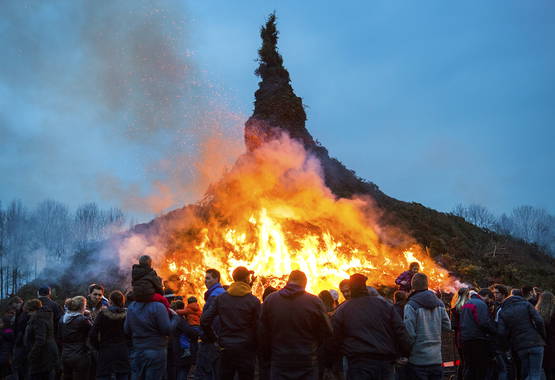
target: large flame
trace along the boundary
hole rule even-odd
[[[233,168],[209,189],[208,195],[164,241],[167,266],[159,269],[165,277],[178,275],[179,293],[200,295],[203,289],[204,271],[210,267],[221,271],[223,283],[230,283],[232,270],[240,264],[255,272],[257,278],[254,291],[259,295],[268,284],[278,287],[283,285],[288,274],[295,269],[303,270],[309,278],[307,289],[312,292],[338,287],[339,282],[355,272],[363,273],[369,278],[368,285],[394,285],[394,279],[413,262],[418,262],[422,271],[429,276],[431,288],[447,288],[450,283],[447,272],[436,264],[412,239],[394,228],[377,224],[380,214],[369,199],[363,198],[348,199],[335,197],[325,185],[319,160],[307,153],[301,144],[284,135],[240,157]],[[385,244],[394,240],[396,244]]]

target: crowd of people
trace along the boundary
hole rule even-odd
[[[296,379],[388,379],[443,379],[442,340],[446,332],[455,334],[454,344],[459,355],[457,379],[555,379],[555,301],[552,293],[529,287],[514,290],[498,283],[483,289],[460,287],[450,307],[428,288],[428,279],[415,262],[397,280],[398,289],[391,301],[366,284],[367,277],[357,273],[339,283],[339,290],[323,290],[317,297],[306,291],[307,277],[302,271],[292,270],[282,290],[267,286],[261,300],[252,293],[253,272],[242,266],[232,272],[233,283],[223,287],[218,270],[208,269],[205,275],[206,290],[202,310],[196,297],[165,296],[161,280],[153,269],[150,257],[143,255],[132,269],[132,292],[126,295],[116,289],[106,298],[102,285],[90,284],[87,297],[77,296],[66,300],[63,307],[51,299],[51,289],[47,286],[40,287],[37,298],[24,301],[16,295],[9,300],[9,309],[1,318],[0,353],[0,378],[21,379],[148,379],[184,380],[189,379]]]

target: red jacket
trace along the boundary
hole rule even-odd
[[[186,307],[185,309],[179,310],[178,309],[177,313],[182,316],[185,316],[189,325],[195,326],[199,326],[200,324],[200,319],[202,314],[202,310],[197,302],[193,302],[195,303],[189,303]]]

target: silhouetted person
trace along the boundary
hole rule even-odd
[[[250,380],[254,378],[257,343],[257,329],[261,309],[260,302],[251,292],[251,274],[246,267],[238,267],[233,272],[232,276],[234,281],[229,287],[227,292],[219,295],[201,317],[201,326],[206,337],[210,340],[215,340],[216,338],[211,325],[217,316],[220,320],[220,331],[217,337],[218,344],[222,348],[219,375],[220,379],[233,379],[236,375],[239,380]]]
[[[9,306],[15,310],[15,318],[13,327],[15,342],[14,340],[13,359],[13,368],[16,379],[24,379],[27,372],[27,352],[24,343],[25,330],[29,319],[29,314],[25,311],[23,306],[24,302],[20,297],[15,296],[10,299]]]
[[[266,355],[271,358],[270,371],[271,380],[284,379],[316,379],[318,375],[317,353],[319,345],[327,338],[331,336],[331,325],[324,309],[324,305],[319,298],[305,291],[307,280],[306,276],[302,271],[295,270],[290,273],[288,282],[284,288],[268,296],[262,306],[261,326],[262,330],[262,342],[265,346]]]
[[[173,313],[170,317],[171,334],[169,338],[167,355],[168,359],[167,370],[167,380],[187,380],[189,372],[195,361],[198,345],[198,335],[199,327],[190,325],[186,318],[179,314],[178,311],[183,311],[185,306],[182,300],[173,300],[171,307],[177,313]],[[182,345],[184,341],[188,342],[186,346]]]
[[[543,367],[546,375],[546,380],[555,380],[555,298],[553,293],[545,291],[540,294],[536,307],[536,309],[542,317],[546,330],[546,345],[544,349]]]
[[[404,320],[404,308],[407,302],[408,297],[408,293],[404,291],[398,290],[399,291],[395,291],[393,296],[394,302],[394,309],[397,311],[401,318],[401,320]]]
[[[334,310],[334,300],[331,294],[328,290],[322,290],[318,295],[318,296],[323,303],[324,305],[325,310],[331,317],[331,314]]]
[[[339,288],[346,302],[347,301],[351,298],[351,297],[349,280],[347,279],[345,279],[341,281],[339,285]]]
[[[398,278],[394,282],[399,286],[399,290],[406,291],[404,292],[409,292],[412,290],[411,283],[413,277],[420,269],[420,265],[416,262],[412,262],[409,266],[409,270],[406,271],[400,274]]]
[[[42,303],[44,308],[51,311],[53,314],[54,332],[56,337],[58,325],[60,319],[63,314],[63,311],[60,305],[55,302],[51,299],[51,288],[48,286],[43,286],[39,288],[38,293],[38,298]]]
[[[528,301],[534,306],[536,305],[537,301],[537,297],[534,290],[534,287],[530,286],[523,286],[521,289],[523,299],[524,298]]]

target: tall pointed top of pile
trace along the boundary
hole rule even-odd
[[[273,12],[268,18],[266,23],[261,29],[260,34],[262,41],[262,45],[258,51],[260,64],[254,73],[261,78],[258,89],[255,93],[255,106],[253,114],[246,124],[245,133],[245,139],[248,150],[252,150],[265,141],[272,138],[281,131],[286,131],[292,137],[301,141],[306,145],[313,145],[314,141],[305,127],[306,116],[301,98],[296,96],[290,84],[290,77],[288,71],[283,65],[283,60],[277,49],[278,33],[276,26],[276,16]]]

